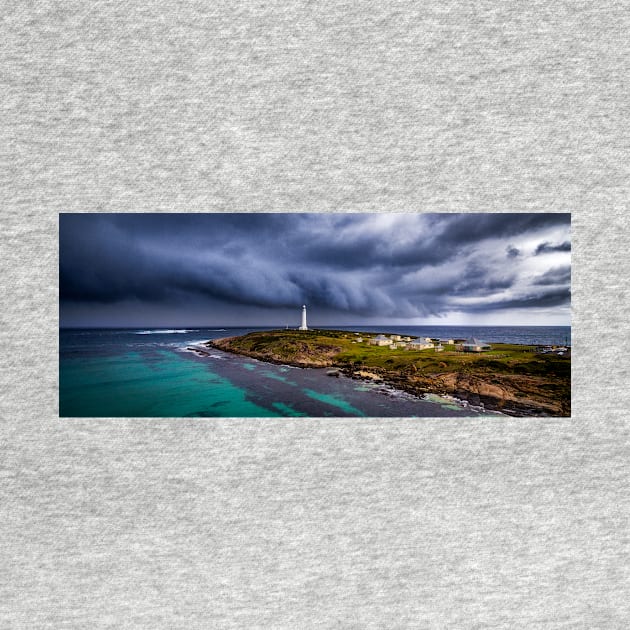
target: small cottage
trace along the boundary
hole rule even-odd
[[[369,340],[370,345],[381,346],[387,346],[391,344],[392,340],[389,338],[381,334]]]
[[[474,338],[470,338],[464,342],[461,346],[461,350],[465,352],[481,352],[486,351],[491,349],[490,345],[484,342],[478,340]]]
[[[431,343],[421,339],[417,339],[408,343],[405,347],[409,350],[422,350],[432,348],[434,347],[432,341]]]

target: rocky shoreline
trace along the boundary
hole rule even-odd
[[[352,367],[334,360],[335,353],[331,350],[328,356],[319,355],[316,360],[306,356],[288,360],[263,351],[249,351],[233,347],[230,342],[236,338],[230,337],[208,341],[205,346],[275,364],[306,368],[331,368],[349,378],[369,382],[378,382],[420,398],[426,395],[446,396],[465,403],[471,406],[516,417],[549,416],[570,416],[570,408],[561,401],[541,399],[540,384],[534,377],[518,374],[497,374],[489,378],[463,371],[421,375],[411,371],[403,373],[391,371],[378,367],[370,367],[369,370]]]

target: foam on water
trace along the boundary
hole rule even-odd
[[[208,340],[204,339],[197,340],[189,341],[184,343],[178,342],[174,342],[162,344],[156,344],[177,349],[178,351],[199,354],[204,354],[205,356],[209,356],[213,358],[224,358],[223,356],[215,353],[210,355],[210,349],[203,344]]]
[[[161,334],[182,334],[194,332],[198,332],[198,329],[157,329],[153,330],[134,331],[134,334],[140,335]]]
[[[287,416],[318,417],[343,416],[372,417],[419,417],[476,415],[483,412],[452,400],[430,401],[388,387],[384,384],[357,382],[342,376],[330,379],[324,369],[304,369],[289,365],[275,365],[209,348],[205,342],[222,334],[212,334],[209,329],[156,329],[119,329],[84,331],[62,331],[60,337],[60,411],[63,416],[128,417],[270,417]],[[234,334],[245,334],[248,330],[234,329]]]

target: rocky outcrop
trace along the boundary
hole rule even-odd
[[[555,400],[546,395],[542,386],[546,384],[546,379],[519,375],[497,375],[487,378],[463,372],[455,372],[435,374],[428,376],[419,376],[411,370],[409,374],[402,375],[373,367],[370,373],[369,380],[381,380],[396,388],[418,396],[426,394],[448,395],[467,402],[474,406],[483,406],[488,410],[497,411],[514,416],[563,416],[570,415],[570,400]],[[367,379],[365,372],[347,369],[343,372],[350,377]]]
[[[242,348],[233,343],[234,337],[213,340],[206,343],[207,346],[276,364],[286,364],[304,368],[322,368],[335,366],[333,359],[341,351],[339,347],[322,344],[314,346],[304,343],[287,344],[278,349],[273,346],[264,347],[260,349],[250,349]]]
[[[458,372],[459,373],[437,374],[431,380],[448,393],[473,405],[483,404],[487,409],[496,410],[513,415],[565,415],[566,411],[561,401],[551,400],[549,396],[545,394],[541,387],[548,379],[541,377],[532,377],[521,375],[494,375],[490,378]]]
[[[465,370],[430,373],[422,372],[412,363],[403,370],[389,370],[383,367],[351,365],[335,360],[341,349],[333,345],[321,343],[309,343],[293,340],[282,343],[260,343],[252,347],[244,347],[239,342],[243,337],[219,339],[207,342],[206,346],[277,364],[286,364],[306,368],[334,368],[348,377],[384,383],[417,396],[425,394],[449,395],[473,405],[515,416],[570,416],[570,391],[552,375],[533,375],[513,373],[493,373],[486,368],[473,371],[470,365]],[[435,366],[440,370],[448,367],[444,362]]]

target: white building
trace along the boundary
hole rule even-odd
[[[299,328],[300,331],[307,331],[308,329],[307,325],[306,312],[306,307],[307,306],[303,305],[302,310],[302,316],[301,325]]]
[[[461,349],[465,352],[481,352],[486,351],[491,349],[490,345],[484,342],[478,340],[474,338],[471,338],[461,345]]]
[[[406,348],[410,350],[422,350],[427,349],[435,347],[432,342],[428,342],[425,340],[420,339],[416,339],[406,344]]]
[[[371,339],[370,338],[369,343],[370,345],[381,346],[387,346],[391,344],[393,340],[381,334]]]

